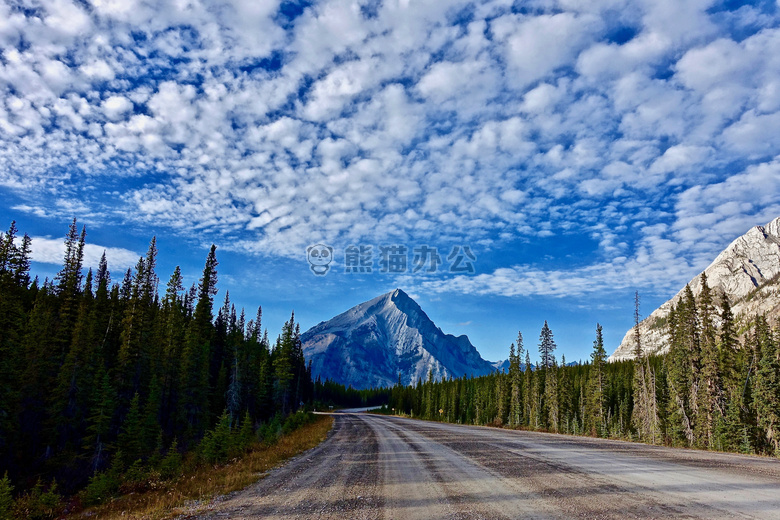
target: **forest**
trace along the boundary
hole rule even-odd
[[[102,501],[151,470],[168,477],[179,472],[183,454],[194,453],[206,464],[232,457],[251,441],[278,434],[291,412],[314,406],[315,391],[325,403],[342,398],[352,403],[360,400],[362,394],[329,382],[313,382],[302,353],[299,328],[293,314],[273,343],[261,328],[261,309],[248,321],[243,309],[237,311],[227,292],[220,307],[214,310],[217,285],[216,247],[211,245],[200,280],[189,289],[182,286],[182,273],[177,266],[163,289],[156,271],[157,244],[153,237],[146,254],[114,282],[104,254],[96,271],[82,269],[86,231],[74,219],[67,232],[63,265],[54,280],[30,278],[31,239],[12,223],[7,233],[0,233],[0,478],[0,517],[7,517],[14,501],[49,503],[78,492],[85,503]]]
[[[635,360],[608,363],[600,325],[596,326],[592,354],[586,363],[557,362],[554,334],[545,321],[538,342],[539,361],[534,365],[521,333],[509,348],[509,371],[473,378],[418,381],[416,385],[358,391],[331,381],[314,380],[303,356],[299,328],[293,313],[273,342],[263,328],[261,307],[251,319],[233,305],[227,292],[216,310],[217,270],[216,246],[210,246],[200,280],[186,289],[178,266],[162,289],[156,270],[157,245],[155,238],[135,266],[113,281],[104,253],[96,271],[82,268],[86,233],[74,219],[66,235],[63,265],[53,280],[30,278],[31,238],[12,225],[0,238],[0,516],[7,518],[12,510],[34,517],[26,505],[60,503],[63,496],[77,496],[87,506],[129,490],[151,472],[164,480],[180,474],[184,459],[211,465],[239,455],[252,443],[272,439],[289,426],[306,419],[297,411],[333,406],[382,406],[382,411],[432,420],[634,440],[648,443],[780,456],[780,335],[762,315],[736,321],[726,297],[714,295],[703,278],[703,291],[696,299],[688,287],[664,324],[670,341],[670,352],[661,356],[644,356],[639,335],[639,300],[635,309]]]
[[[716,299],[702,274],[703,292],[696,299],[689,286],[665,323],[670,341],[669,352],[661,356],[644,356],[638,331],[639,304],[637,295],[634,333],[634,360],[608,363],[600,324],[596,326],[592,353],[587,363],[567,364],[564,356],[558,364],[554,354],[556,347],[552,332],[546,321],[539,336],[539,362],[532,366],[530,349],[525,348],[522,333],[509,348],[509,371],[475,378],[418,381],[415,386],[395,386],[384,412],[403,414],[422,419],[624,439],[664,445],[780,456],[780,369],[779,354],[780,332],[770,327],[764,315],[736,322],[727,298]]]

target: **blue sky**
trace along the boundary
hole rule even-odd
[[[198,278],[210,243],[218,244],[220,291],[252,315],[261,304],[272,336],[294,308],[304,329],[378,294],[400,287],[413,296],[445,332],[468,335],[486,359],[504,358],[519,329],[534,350],[545,318],[569,361],[588,357],[597,321],[603,323],[608,350],[615,348],[632,321],[634,291],[639,290],[646,315],[699,272],[735,237],[780,215],[780,19],[777,2],[720,2],[707,0],[467,2],[435,0],[285,2],[244,0],[230,2],[103,0],[0,1],[0,218],[33,236],[34,271],[42,276],[55,274],[62,255],[60,241],[74,215],[88,230],[87,263],[94,265],[105,248],[115,281],[144,252],[152,235],[158,236],[162,284],[179,264],[190,282]],[[349,245],[374,245],[374,273],[345,273],[344,252]],[[379,247],[396,244],[409,248],[408,272],[380,273]],[[328,274],[316,277],[309,269],[305,247],[319,242],[335,248]],[[414,247],[436,248],[444,262],[433,272],[411,272]],[[446,258],[453,246],[470,247],[475,273],[450,273]]]

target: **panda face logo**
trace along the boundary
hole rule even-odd
[[[324,276],[329,271],[331,263],[333,259],[333,248],[330,246],[322,244],[315,244],[307,248],[307,261],[309,262],[311,271],[318,276]]]

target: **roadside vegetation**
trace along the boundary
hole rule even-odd
[[[130,492],[111,499],[98,506],[87,508],[72,518],[131,519],[168,519],[183,514],[191,514],[207,507],[210,501],[221,496],[244,488],[260,479],[266,472],[293,457],[316,446],[325,439],[333,423],[332,417],[300,412],[291,416],[281,424],[276,433],[265,431],[265,441],[256,440],[245,450],[233,454],[232,458],[216,463],[206,462],[202,454],[190,454],[181,464],[181,473],[165,478],[158,472],[152,472],[144,479],[136,482],[137,488]]]
[[[218,265],[215,245],[209,249],[201,278],[188,289],[183,288],[181,269],[175,268],[162,292],[156,269],[157,245],[153,237],[146,255],[114,282],[104,255],[96,272],[82,269],[86,235],[74,220],[66,234],[64,264],[54,280],[30,278],[31,238],[19,233],[14,223],[0,237],[0,518],[54,518],[62,512],[114,501],[120,495],[138,496],[164,488],[189,473],[197,483],[204,469],[257,452],[258,443],[275,446],[279,435],[305,423],[306,414],[294,412],[314,407],[316,385],[303,358],[299,327],[292,315],[274,342],[261,326],[261,309],[248,321],[243,309],[237,311],[226,292],[221,306],[214,312]]]
[[[552,332],[545,322],[538,340],[539,362],[532,366],[530,351],[525,349],[522,334],[510,347],[508,372],[473,378],[452,379],[439,382],[419,381],[413,386],[395,385],[388,403],[376,411],[446,422],[494,426],[631,440],[664,445],[775,456],[780,456],[780,330],[770,327],[765,317],[756,315],[750,322],[743,342],[739,340],[729,301],[725,297],[716,303],[703,274],[703,293],[695,299],[689,287],[665,322],[671,350],[664,356],[643,356],[638,332],[639,304],[637,295],[635,319],[635,360],[607,363],[601,327],[597,325],[590,362],[568,364],[563,357],[559,364],[554,354],[556,347]]]

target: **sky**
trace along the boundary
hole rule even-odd
[[[504,359],[519,330],[536,358],[539,330],[547,319],[562,354],[570,361],[589,357],[597,322],[603,324],[607,350],[612,352],[633,322],[633,292],[639,292],[643,317],[673,295],[737,236],[780,215],[780,1],[646,0],[550,0],[465,2],[452,0],[328,0],[315,2],[160,0],[0,0],[0,229],[13,221],[33,238],[33,274],[52,277],[63,260],[62,240],[73,217],[87,229],[86,267],[94,266],[105,249],[114,282],[135,263],[155,235],[160,250],[157,271],[163,287],[177,264],[190,284],[199,279],[210,244],[217,244],[219,291],[253,317],[259,305],[272,338],[293,310],[303,330],[397,286],[410,294],[446,333],[467,334],[485,359]]]

